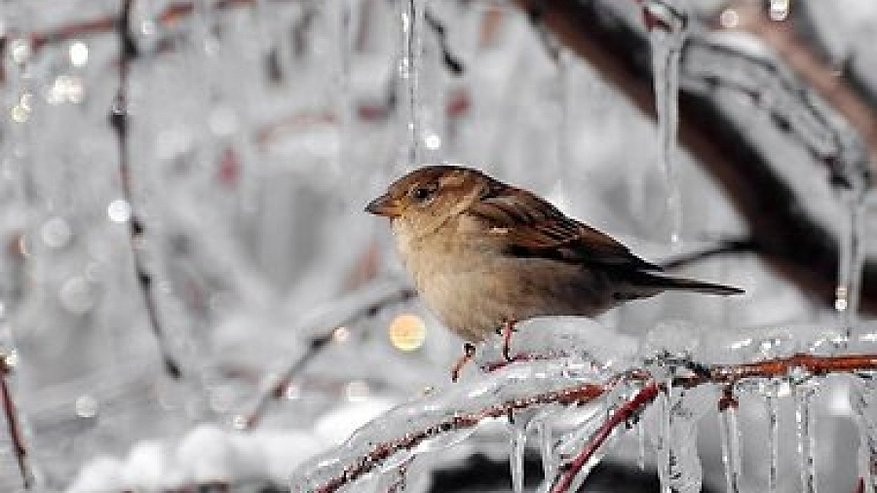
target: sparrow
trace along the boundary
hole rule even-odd
[[[456,380],[461,368],[474,354],[475,344],[498,330],[504,335],[503,354],[508,360],[510,338],[515,323],[535,317],[564,315],[594,317],[619,304],[656,295],[666,290],[689,291],[714,295],[738,295],[744,291],[735,287],[662,274],[662,268],[635,255],[624,245],[607,234],[567,216],[547,201],[528,191],[499,181],[478,170],[460,166],[429,165],[413,171],[393,182],[384,194],[371,201],[365,208],[367,212],[389,218],[398,251],[420,297],[448,328],[466,341],[463,356],[452,368],[452,379]]]

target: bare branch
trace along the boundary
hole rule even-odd
[[[11,390],[7,379],[11,370],[9,363],[9,355],[0,355],[0,398],[2,398],[3,413],[7,423],[8,434],[18,466],[22,481],[25,490],[30,490],[34,480],[28,458],[28,453],[23,436]]]
[[[119,172],[122,185],[123,196],[130,206],[132,211],[129,223],[129,241],[137,282],[143,297],[146,312],[163,360],[165,372],[174,380],[182,377],[181,367],[171,353],[165,333],[161,323],[151,275],[146,268],[146,262],[143,254],[144,232],[144,224],[137,210],[134,206],[131,178],[129,140],[128,99],[128,77],[131,63],[137,56],[137,49],[130,30],[131,12],[133,0],[124,0],[119,17],[112,21],[119,39],[120,51],[120,62],[118,66],[119,87],[110,114],[110,123],[116,134],[118,145]]]
[[[695,50],[712,50],[715,46],[701,36],[691,35],[685,49],[679,99],[680,141],[724,189],[733,205],[747,221],[753,240],[774,268],[805,291],[810,292],[827,305],[833,303],[837,281],[839,250],[838,241],[831,233],[833,225],[813,215],[807,208],[812,191],[797,190],[786,178],[788,173],[802,173],[807,165],[835,174],[839,156],[831,154],[812,159],[809,163],[790,163],[753,140],[752,132],[734,120],[715,98],[715,91],[728,81],[692,72],[697,64],[685,65],[685,57]],[[654,118],[654,100],[649,59],[642,55],[651,51],[645,30],[622,17],[614,3],[594,0],[515,0],[515,4],[527,12],[537,11],[542,22],[565,45],[596,68],[606,80],[627,96],[632,103],[646,115]],[[877,260],[870,258],[866,263],[863,274],[862,310],[877,313]],[[755,71],[773,70],[777,73],[789,71],[777,67],[784,62],[767,59],[757,61],[738,54],[736,62]],[[797,98],[801,110],[807,112],[819,123],[805,99],[809,93],[798,80],[784,81],[799,87],[779,87],[791,98]],[[773,122],[779,132],[788,134],[791,144],[797,139],[788,119],[777,113]],[[835,128],[825,128],[837,140],[849,139],[850,133]],[[834,154],[847,149],[833,149]],[[795,44],[795,50],[806,48]]]
[[[610,435],[617,427],[628,421],[648,406],[658,395],[660,388],[658,384],[653,381],[646,385],[632,398],[613,412],[611,416],[598,428],[586,445],[574,459],[561,465],[559,472],[550,491],[552,493],[562,493],[568,491],[581,469],[588,463]]]

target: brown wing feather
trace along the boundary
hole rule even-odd
[[[622,244],[604,233],[566,216],[548,202],[525,190],[504,186],[492,188],[478,201],[470,206],[467,213],[479,219],[487,229],[494,228],[505,232],[504,237],[509,242],[508,255],[549,258],[575,264],[586,264],[637,270],[660,271],[661,268],[638,257]]]

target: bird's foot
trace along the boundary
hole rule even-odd
[[[503,339],[502,346],[502,354],[507,362],[511,362],[514,360],[511,356],[511,349],[510,347],[512,335],[515,330],[516,321],[505,321],[501,330]]]
[[[460,373],[469,361],[474,357],[476,349],[472,343],[466,342],[463,346],[463,353],[455,362],[451,369],[451,379],[454,383],[458,381]]]

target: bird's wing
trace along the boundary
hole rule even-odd
[[[506,253],[513,256],[547,258],[575,264],[596,265],[613,268],[653,271],[663,270],[658,266],[650,263],[634,255],[628,248],[605,233],[566,216],[548,202],[525,190],[507,187],[494,190],[471,205],[466,212],[480,222],[486,231],[503,237]]]

